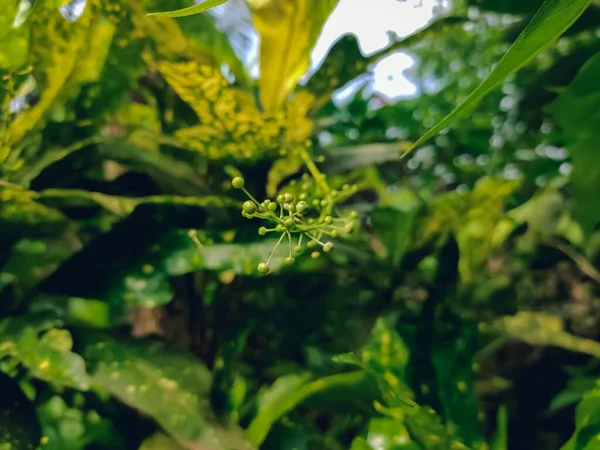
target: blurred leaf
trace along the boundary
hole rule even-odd
[[[204,1],[195,5],[182,9],[174,11],[166,12],[161,12],[149,13],[148,16],[169,17],[183,17],[201,13],[206,11],[216,6],[220,5],[224,3],[229,0],[204,0]]]
[[[502,318],[488,325],[484,324],[480,324],[480,329],[485,332],[502,333],[506,338],[518,339],[534,346],[554,346],[576,352],[588,354],[596,357],[600,357],[600,343],[592,340],[575,336],[565,331],[562,319],[559,317],[544,313],[529,312],[521,311],[515,315]]]
[[[379,318],[375,323],[368,341],[362,350],[361,357],[364,365],[377,373],[384,374],[389,372],[402,379],[404,375],[404,371],[409,361],[409,351],[399,334],[389,326],[383,318]]]
[[[85,411],[75,408],[69,407],[61,397],[55,395],[38,407],[38,414],[42,423],[44,438],[44,443],[42,447],[45,450],[83,450],[92,444],[110,446],[111,449],[126,449],[123,438],[117,431],[111,421],[102,417],[95,411]]]
[[[310,53],[318,37],[325,22],[339,0],[250,0],[249,3],[252,10],[254,25],[260,35],[261,40],[260,59],[260,94],[262,107],[268,112],[272,113],[280,109],[286,100],[288,95],[294,90],[298,81],[308,70],[310,63]]]
[[[401,421],[387,418],[372,419],[369,423],[369,427],[367,439],[367,449],[378,450],[399,450],[403,449],[410,450],[420,450],[420,446],[411,440],[408,431]]]
[[[107,391],[126,404],[141,411],[155,419],[160,425],[184,446],[192,442],[206,440],[211,443],[214,437],[207,423],[207,406],[203,405],[210,389],[211,375],[204,365],[191,355],[184,353],[166,349],[162,345],[128,341],[119,341],[110,337],[85,337],[85,348],[82,352],[89,364],[93,385]],[[165,408],[165,405],[173,405],[173,408]]]
[[[361,167],[383,164],[392,161],[399,161],[402,150],[406,148],[406,144],[401,142],[399,143],[376,143],[343,147],[339,147],[325,150],[326,159],[323,166],[326,173],[331,174],[342,173],[349,170]]]
[[[411,242],[413,227],[415,221],[417,210],[413,202],[413,205],[408,204],[404,210],[389,207],[385,208],[377,208],[371,214],[374,228],[381,238],[393,266],[397,267],[403,257]]]
[[[39,234],[44,231],[60,230],[66,223],[66,218],[59,211],[52,209],[37,202],[35,192],[27,191],[18,186],[8,184],[4,185],[0,183],[0,232],[9,234],[15,232],[21,234],[34,233]]]
[[[40,442],[42,436],[41,427],[37,417],[34,405],[25,395],[21,390],[18,383],[4,373],[0,372],[0,390],[2,394],[0,397],[0,449],[3,445],[8,444],[6,450],[33,450],[37,448]]]
[[[162,433],[155,433],[155,434],[144,440],[138,450],[186,450],[186,447],[181,446],[177,441],[166,435]]]
[[[506,405],[501,405],[498,410],[497,417],[497,429],[492,439],[491,450],[508,450],[508,411]]]
[[[540,9],[504,56],[495,67],[490,75],[470,94],[468,98],[443,119],[436,124],[415,142],[405,153],[407,154],[438,133],[451,125],[457,120],[472,111],[479,102],[491,91],[500,85],[507,78],[528,63],[543,50],[549,46],[561,36],[589,6],[591,0],[546,0]]]
[[[584,377],[576,376],[571,378],[568,382],[566,389],[561,392],[553,398],[548,408],[549,412],[555,412],[562,409],[576,404],[580,402],[586,393],[594,389],[597,385],[597,379],[592,377]]]
[[[260,445],[265,439],[270,429],[277,420],[313,395],[333,389],[347,388],[349,395],[353,390],[355,385],[360,385],[367,376],[363,371],[333,375],[314,381],[309,381],[310,375],[291,375],[282,377],[275,381],[271,388],[263,392],[259,402],[259,411],[248,427],[248,436],[250,441],[256,445]]]
[[[576,203],[576,212],[583,228],[588,235],[600,220],[600,214],[597,207],[597,193],[600,189],[600,151],[596,148],[600,137],[600,85],[597,81],[600,76],[600,53],[597,53],[584,65],[571,83],[546,109],[551,113],[558,124],[574,139],[574,143],[569,146],[572,168],[571,179],[573,184]]]
[[[17,316],[4,319],[0,324],[0,355],[13,358],[29,370],[32,376],[59,386],[71,387],[86,391],[89,387],[89,380],[84,360],[81,356],[71,351],[73,344],[70,332],[52,327],[60,324],[54,320],[27,316]],[[41,331],[45,333],[40,336]]]
[[[560,450],[595,450],[598,446],[598,442],[600,435],[600,390],[596,388],[587,393],[577,407],[576,412],[575,426],[576,426],[575,432],[572,437]]]
[[[92,12],[89,6],[80,19],[74,22],[66,21],[57,9],[44,8],[34,16],[31,22],[31,37],[32,47],[28,62],[35,68],[33,73],[40,96],[38,101],[35,105],[18,115],[12,123],[9,130],[11,143],[15,144],[19,142],[42,121],[46,112],[50,109],[75,67],[81,52],[87,51],[85,44],[89,36]]]

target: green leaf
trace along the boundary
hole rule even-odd
[[[576,415],[575,424],[576,428],[573,436],[560,450],[594,450],[598,448],[597,442],[600,438],[600,389],[596,388],[586,394],[583,399],[576,408]]]
[[[274,112],[280,109],[286,100],[288,95],[294,90],[299,80],[306,72],[310,65],[310,54],[325,22],[339,0],[249,0],[253,16],[254,25],[260,35],[261,40],[260,55],[260,97],[263,108],[268,112]]]
[[[94,410],[85,411],[68,405],[60,396],[53,396],[38,407],[38,415],[42,424],[44,439],[43,450],[83,450],[92,446],[108,446],[112,449],[121,450],[126,447],[123,438],[117,431],[112,421],[102,417]]]
[[[0,391],[2,394],[0,397],[0,448],[5,448],[8,450],[33,450],[38,447],[42,434],[41,426],[37,417],[35,408],[33,404],[22,391],[17,382],[4,373],[0,372]]]
[[[220,5],[224,3],[229,0],[205,0],[201,3],[199,3],[189,7],[174,11],[166,12],[158,12],[146,14],[149,16],[164,17],[183,17],[201,13]]]
[[[29,370],[32,376],[59,386],[72,387],[84,391],[89,388],[89,378],[86,372],[85,362],[81,356],[72,352],[73,341],[69,332],[53,327],[61,323],[50,318],[33,316],[15,316],[3,320],[0,324],[0,355],[13,358]],[[40,337],[40,332],[45,332]]]
[[[399,334],[392,328],[388,324],[383,318],[379,318],[375,323],[372,330],[371,335],[361,354],[361,358],[364,365],[377,373],[383,374],[388,372],[392,373],[399,378],[403,378],[405,369],[409,360],[409,351]]]
[[[415,142],[405,153],[405,155],[467,114],[491,91],[497,87],[506,79],[532,60],[536,56],[555,41],[568,29],[590,4],[590,0],[546,0],[540,9],[504,56],[498,63],[489,76],[470,94],[468,98]]]
[[[600,136],[600,85],[597,81],[600,77],[600,52],[585,63],[575,78],[565,90],[561,92],[560,96],[547,106],[546,110],[552,114],[555,120],[567,133],[573,140],[572,144],[568,146],[572,165],[571,180],[573,184],[577,217],[588,236],[600,220],[600,213],[597,207],[597,193],[600,189],[600,152],[597,147]]]
[[[177,441],[166,435],[162,433],[156,433],[144,440],[138,450],[186,450],[186,448],[180,445]]]
[[[253,444],[260,445],[265,439],[272,426],[277,420],[313,395],[335,389],[347,389],[348,394],[358,387],[369,377],[362,371],[348,373],[333,375],[314,381],[307,382],[309,375],[290,375],[279,378],[270,389],[264,391],[259,401],[259,411],[248,427],[248,437]]]
[[[379,450],[420,450],[420,446],[411,440],[408,431],[401,421],[387,418],[372,419],[369,423],[369,428],[367,438],[368,449]]]
[[[505,317],[487,325],[483,323],[479,325],[481,331],[487,332],[502,333],[506,338],[518,339],[535,346],[553,346],[577,352],[588,354],[596,357],[600,357],[600,343],[593,340],[575,336],[565,331],[561,318],[549,314],[523,311],[513,316]]]
[[[211,375],[204,365],[191,355],[166,348],[157,343],[153,344],[131,341],[119,341],[110,337],[92,337],[88,335],[82,337],[85,342],[83,353],[90,366],[92,384],[108,392],[126,404],[150,416],[184,446],[192,442],[206,440],[211,443],[214,439],[213,433],[207,423],[208,412],[201,402],[207,398],[211,382]],[[164,405],[173,405],[168,408]]]
[[[402,259],[411,242],[413,227],[416,217],[417,209],[413,201],[412,207],[409,203],[404,210],[389,207],[378,208],[373,211],[371,215],[373,222],[374,229],[380,237],[388,257],[394,267],[398,266]]]

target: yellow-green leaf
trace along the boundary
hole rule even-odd
[[[339,0],[249,0],[252,9],[254,25],[261,37],[260,64],[261,77],[260,82],[261,101],[263,107],[266,111],[273,112],[280,108],[290,92],[294,90],[299,80],[309,68],[311,51],[327,18]]]
[[[185,8],[174,11],[166,12],[161,12],[149,13],[148,16],[171,17],[181,17],[188,16],[201,13],[224,3],[229,0],[207,0],[203,2],[186,8]]]
[[[568,29],[590,4],[590,0],[546,0],[540,9],[497,65],[489,76],[471,93],[468,98],[415,142],[407,151],[405,155],[468,113],[491,91],[529,62],[542,51],[554,42]]]

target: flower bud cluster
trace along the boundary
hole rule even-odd
[[[287,237],[289,247],[288,256],[283,260],[286,265],[294,264],[295,258],[307,249],[311,249],[311,256],[316,259],[323,252],[327,253],[332,251],[334,247],[332,239],[352,233],[358,224],[357,214],[354,210],[346,217],[334,213],[336,203],[345,200],[358,190],[355,185],[344,185],[341,190],[319,189],[319,182],[324,182],[324,176],[320,174],[323,179],[313,181],[307,174],[299,181],[294,181],[288,186],[288,191],[281,193],[274,199],[256,200],[246,189],[244,179],[236,176],[232,181],[232,186],[243,191],[249,199],[242,204],[242,215],[249,219],[261,219],[269,222],[269,226],[261,226],[257,232],[262,236],[272,233],[279,235],[279,239],[267,261],[258,264],[258,271],[264,274],[268,274],[270,270],[270,263],[277,249]]]

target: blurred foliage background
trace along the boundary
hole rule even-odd
[[[441,3],[429,26],[407,37],[392,36],[388,48],[364,56],[352,34],[341,37],[315,72],[309,73],[311,52],[336,0],[232,0],[207,13],[178,18],[146,16],[150,13],[190,7],[187,0],[6,0],[0,15],[0,367],[0,449],[280,450],[597,449],[600,436],[600,199],[600,5],[579,0],[548,0],[546,20],[528,36],[549,43],[556,8],[585,11],[563,35],[508,78],[454,124],[401,158],[402,153],[463,101],[485,79],[542,5],[542,0],[459,0]],[[318,258],[301,255],[292,267],[283,267],[277,254],[266,277],[255,269],[271,253],[275,240],[257,234],[258,225],[239,215],[243,197],[231,185],[231,177],[243,175],[249,191],[261,199],[283,193],[308,180],[297,147],[309,153],[332,187],[357,186],[339,208],[359,212],[360,227]],[[373,89],[373,66],[385,56],[406,51],[416,62],[406,73],[419,94],[407,99],[386,99]],[[248,53],[252,35],[261,36],[258,55]],[[334,94],[349,84],[354,88],[340,101]],[[195,229],[203,247],[197,248],[187,234]]]

